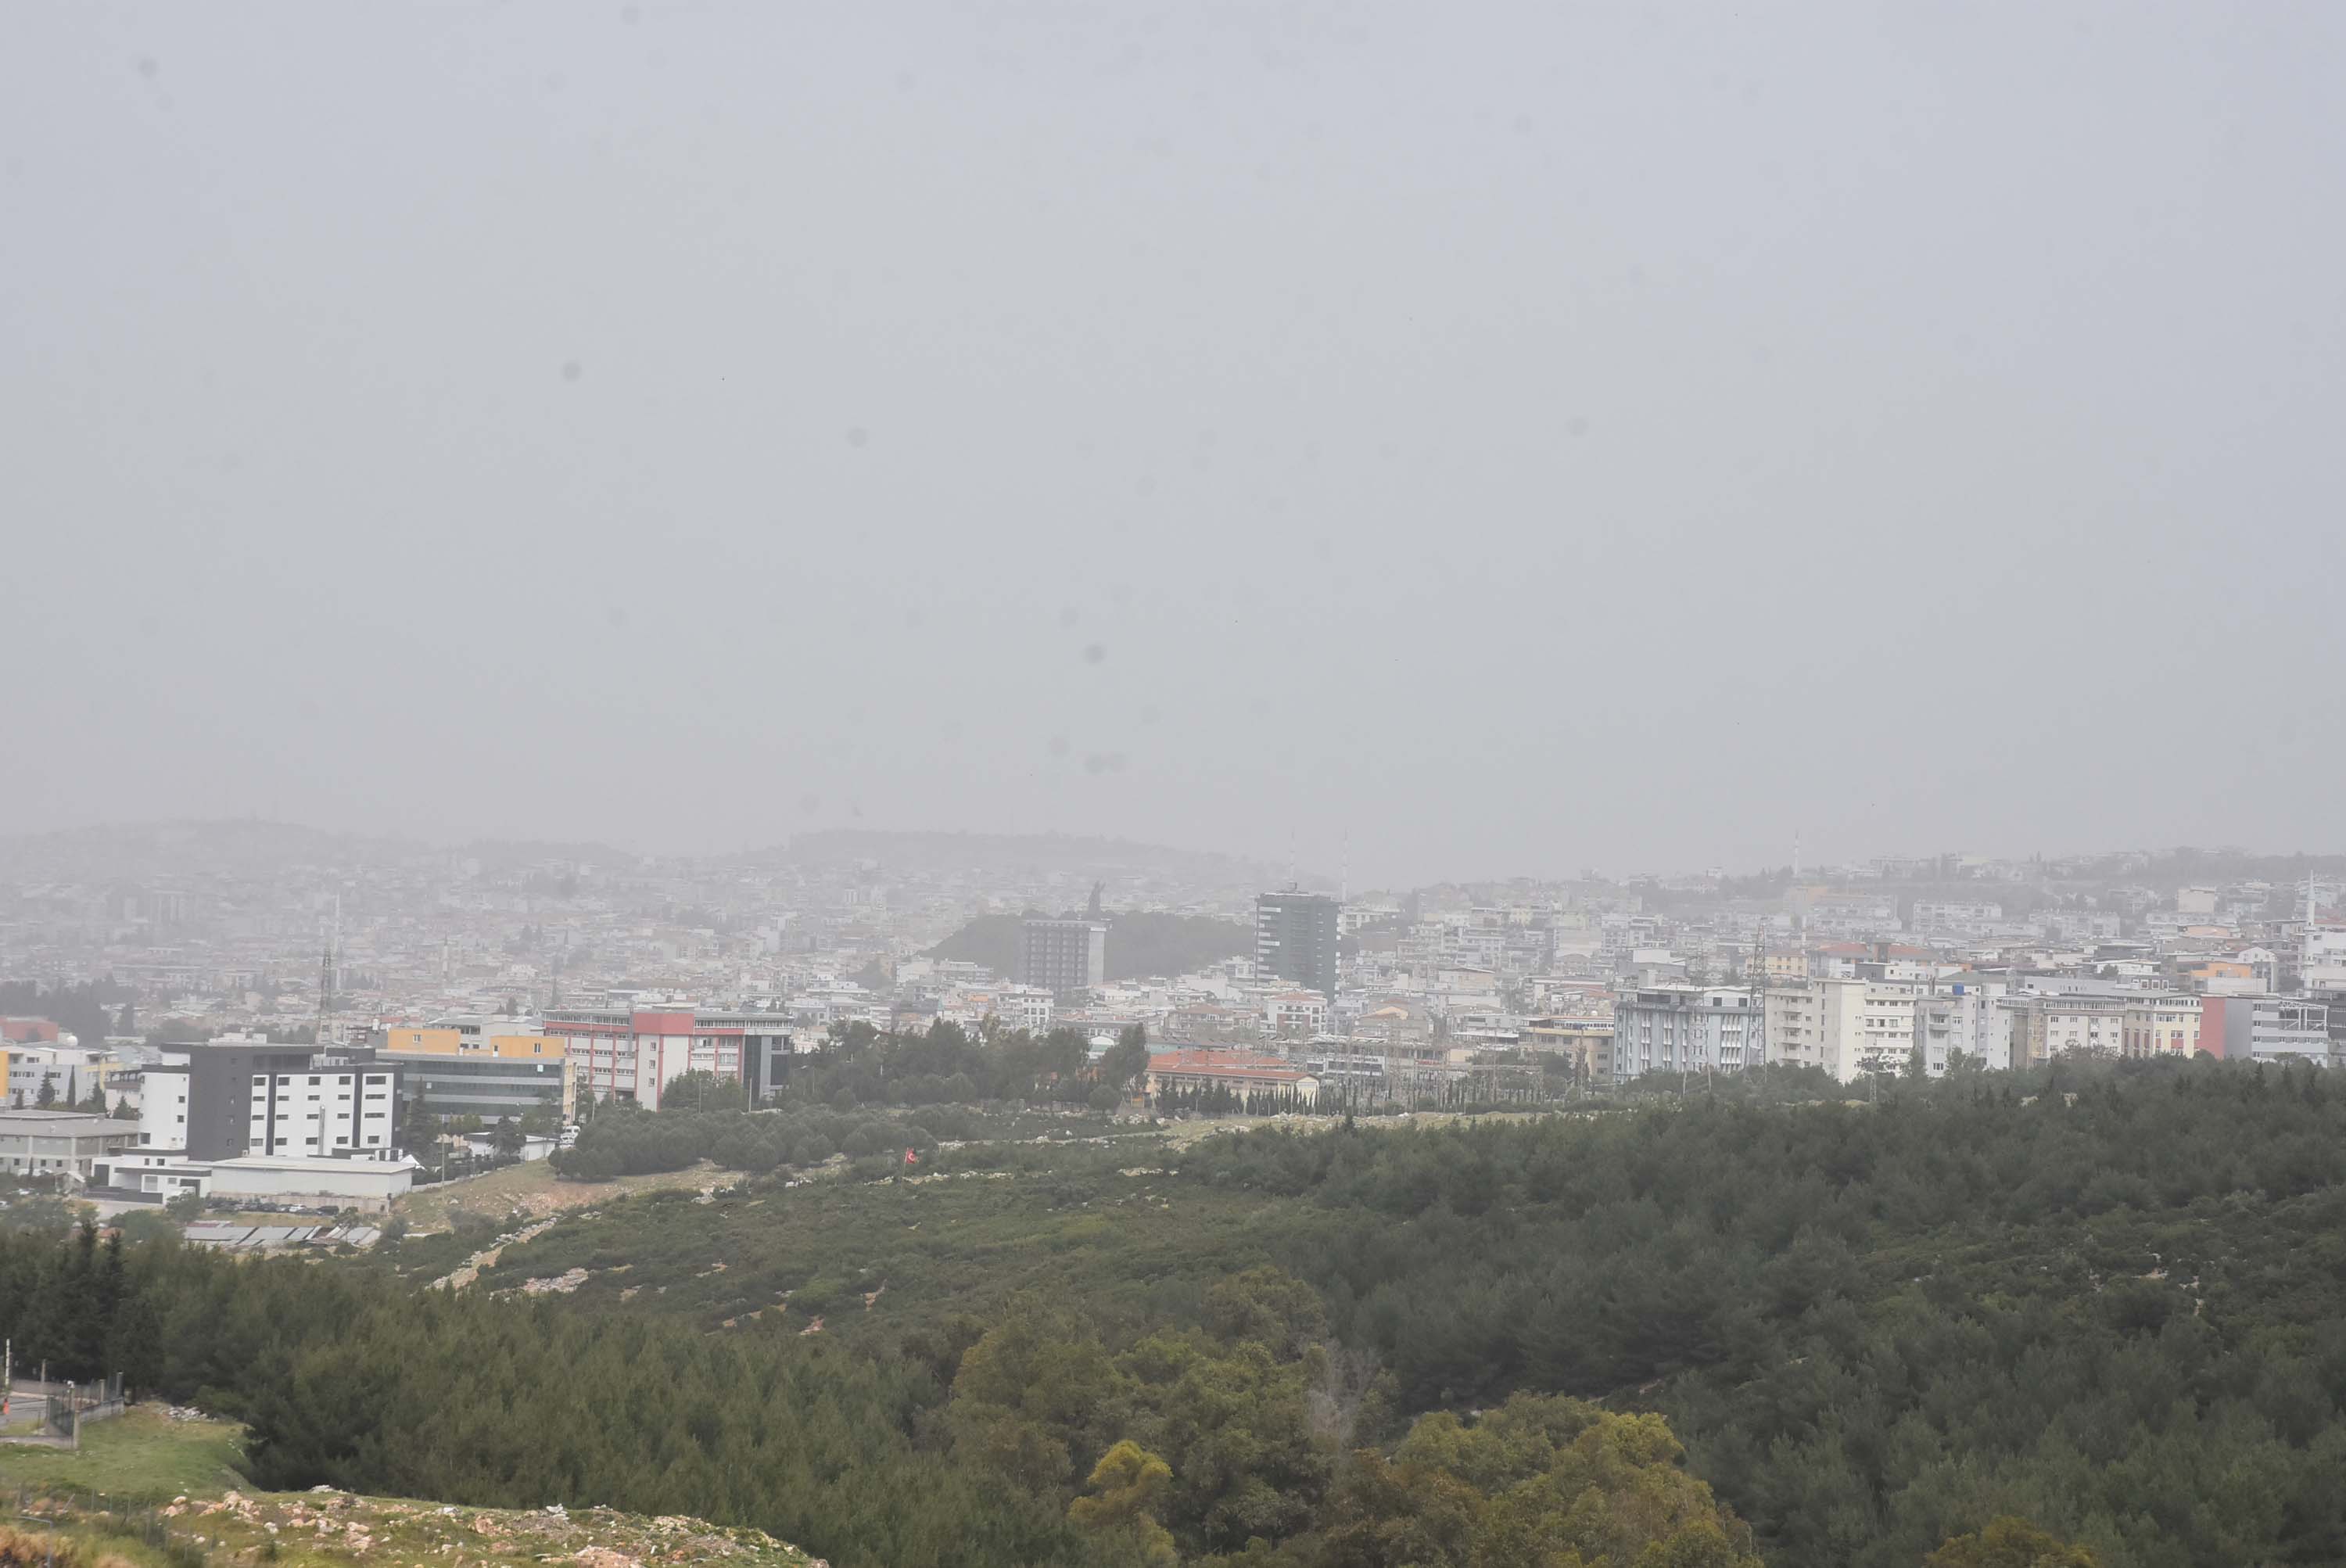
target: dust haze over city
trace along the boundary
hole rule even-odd
[[[18,642],[11,730],[83,766],[9,769],[0,813],[19,828],[242,814],[368,831],[605,840],[648,850],[741,849],[831,826],[1115,833],[1390,880],[1781,863],[1799,832],[1817,854],[2060,851],[2150,843],[2336,844],[2335,432],[2346,419],[2333,9],[2158,7],[736,7],[645,5],[404,9],[26,7],[0,61],[7,509],[18,583],[76,585],[78,631]]]
[[[11,612],[0,649],[0,1568],[2205,1568],[2346,1563],[2346,668],[2337,473],[2346,416],[2346,10],[2333,5],[787,4],[666,0],[324,6],[23,4],[0,15],[0,505]]]

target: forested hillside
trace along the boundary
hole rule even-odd
[[[596,1502],[754,1525],[852,1564],[1479,1564],[1558,1562],[1892,1568],[2035,1560],[2150,1567],[2345,1562],[2346,1101],[2317,1075],[2173,1064],[2022,1083],[1985,1074],[1895,1091],[1875,1105],[1703,1103],[1430,1129],[1352,1127],[1219,1135],[1191,1147],[984,1141],[929,1151],[923,1173],[618,1201],[506,1251],[465,1294],[413,1293],[445,1263],[428,1243],[336,1264],[253,1264],[19,1232],[0,1241],[0,1308],[34,1352],[87,1372],[106,1367],[250,1421],[258,1475],[489,1503]],[[668,1112],[657,1121],[740,1138],[761,1118]],[[585,1281],[572,1295],[531,1299],[517,1288],[555,1275]]]

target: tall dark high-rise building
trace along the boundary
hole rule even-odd
[[[1047,989],[1063,998],[1105,983],[1105,939],[1108,927],[1106,919],[1087,917],[1056,918],[1034,916],[1024,919],[1019,929],[1015,977],[1016,983]]]
[[[1337,989],[1341,903],[1336,898],[1292,890],[1259,895],[1256,907],[1256,954],[1259,965],[1271,974],[1331,996]]]

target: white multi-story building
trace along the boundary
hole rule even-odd
[[[2121,936],[2122,918],[2116,911],[2057,911],[2045,912],[2040,919],[2045,934],[2056,940],[2077,942],[2116,940]]]
[[[2308,926],[2299,937],[2298,971],[2300,985],[2304,991],[2327,995],[2346,994],[2346,927],[2326,926]]]
[[[138,1145],[142,1150],[185,1151],[189,1144],[188,1125],[191,1095],[191,1074],[185,1065],[156,1065],[146,1068],[140,1074]]]
[[[1869,1074],[1895,1074],[1907,1069],[1916,1039],[1916,999],[1923,987],[1915,980],[1867,980],[1853,988],[1843,988],[1839,1002],[1844,1017],[1840,1030],[1847,1044],[1845,1058],[1850,1064],[1846,1082]]]
[[[1319,993],[1306,991],[1288,991],[1270,996],[1266,1003],[1266,1021],[1272,1035],[1285,1039],[1310,1038],[1325,1031],[1328,1023],[1329,1011],[1326,998]]]
[[[1921,983],[1831,975],[1770,988],[1767,1003],[1767,1060],[1790,1064],[1816,1066],[1846,1084],[1870,1074],[1903,1072],[1916,1044],[1916,1004]],[[1943,1056],[1936,1070],[1944,1070]]]
[[[1996,1004],[2009,991],[2009,982],[1967,974],[1933,983],[1915,998],[1915,1043],[1923,1047],[1927,1070],[1933,1077],[1944,1074],[1956,1059],[1958,1054],[1980,1066],[1999,1070],[2010,1066],[2009,1013]]]
[[[1996,902],[1965,902],[1917,901],[1912,907],[1912,923],[1917,929],[1930,931],[1953,926],[1998,922],[2004,919],[2003,906]]]
[[[999,988],[994,994],[994,1013],[1004,1025],[1038,1034],[1050,1031],[1055,1015],[1056,997],[1052,990],[1034,985],[1011,985]]]
[[[45,1086],[52,1106],[62,1109],[80,1105],[93,1088],[102,1088],[112,1061],[104,1048],[40,1044],[0,1046],[0,1071],[5,1071],[6,1094],[4,1104],[18,1107],[40,1107]]]
[[[1810,1066],[1834,1073],[1834,1062],[1829,1059],[1822,1021],[1826,982],[1798,980],[1770,986],[1764,994],[1765,1055],[1768,1062],[1792,1066]]]
[[[1917,933],[1932,936],[1967,939],[1981,938],[2004,927],[2003,905],[1992,902],[1918,901],[1912,906],[1910,928]]]
[[[395,1142],[397,1096],[391,1074],[371,1066],[343,1066],[252,1076],[248,1150],[249,1155],[322,1157],[357,1154],[388,1158]]]
[[[1622,989],[1615,999],[1614,1073],[1617,1083],[1652,1073],[1736,1071],[1765,1062],[1764,1003],[1748,989],[1681,985],[1657,985]]]

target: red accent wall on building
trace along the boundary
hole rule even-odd
[[[2202,1022],[2198,1048],[2219,1059],[2226,1057],[2225,1038],[2226,998],[2216,996],[2202,996]]]

